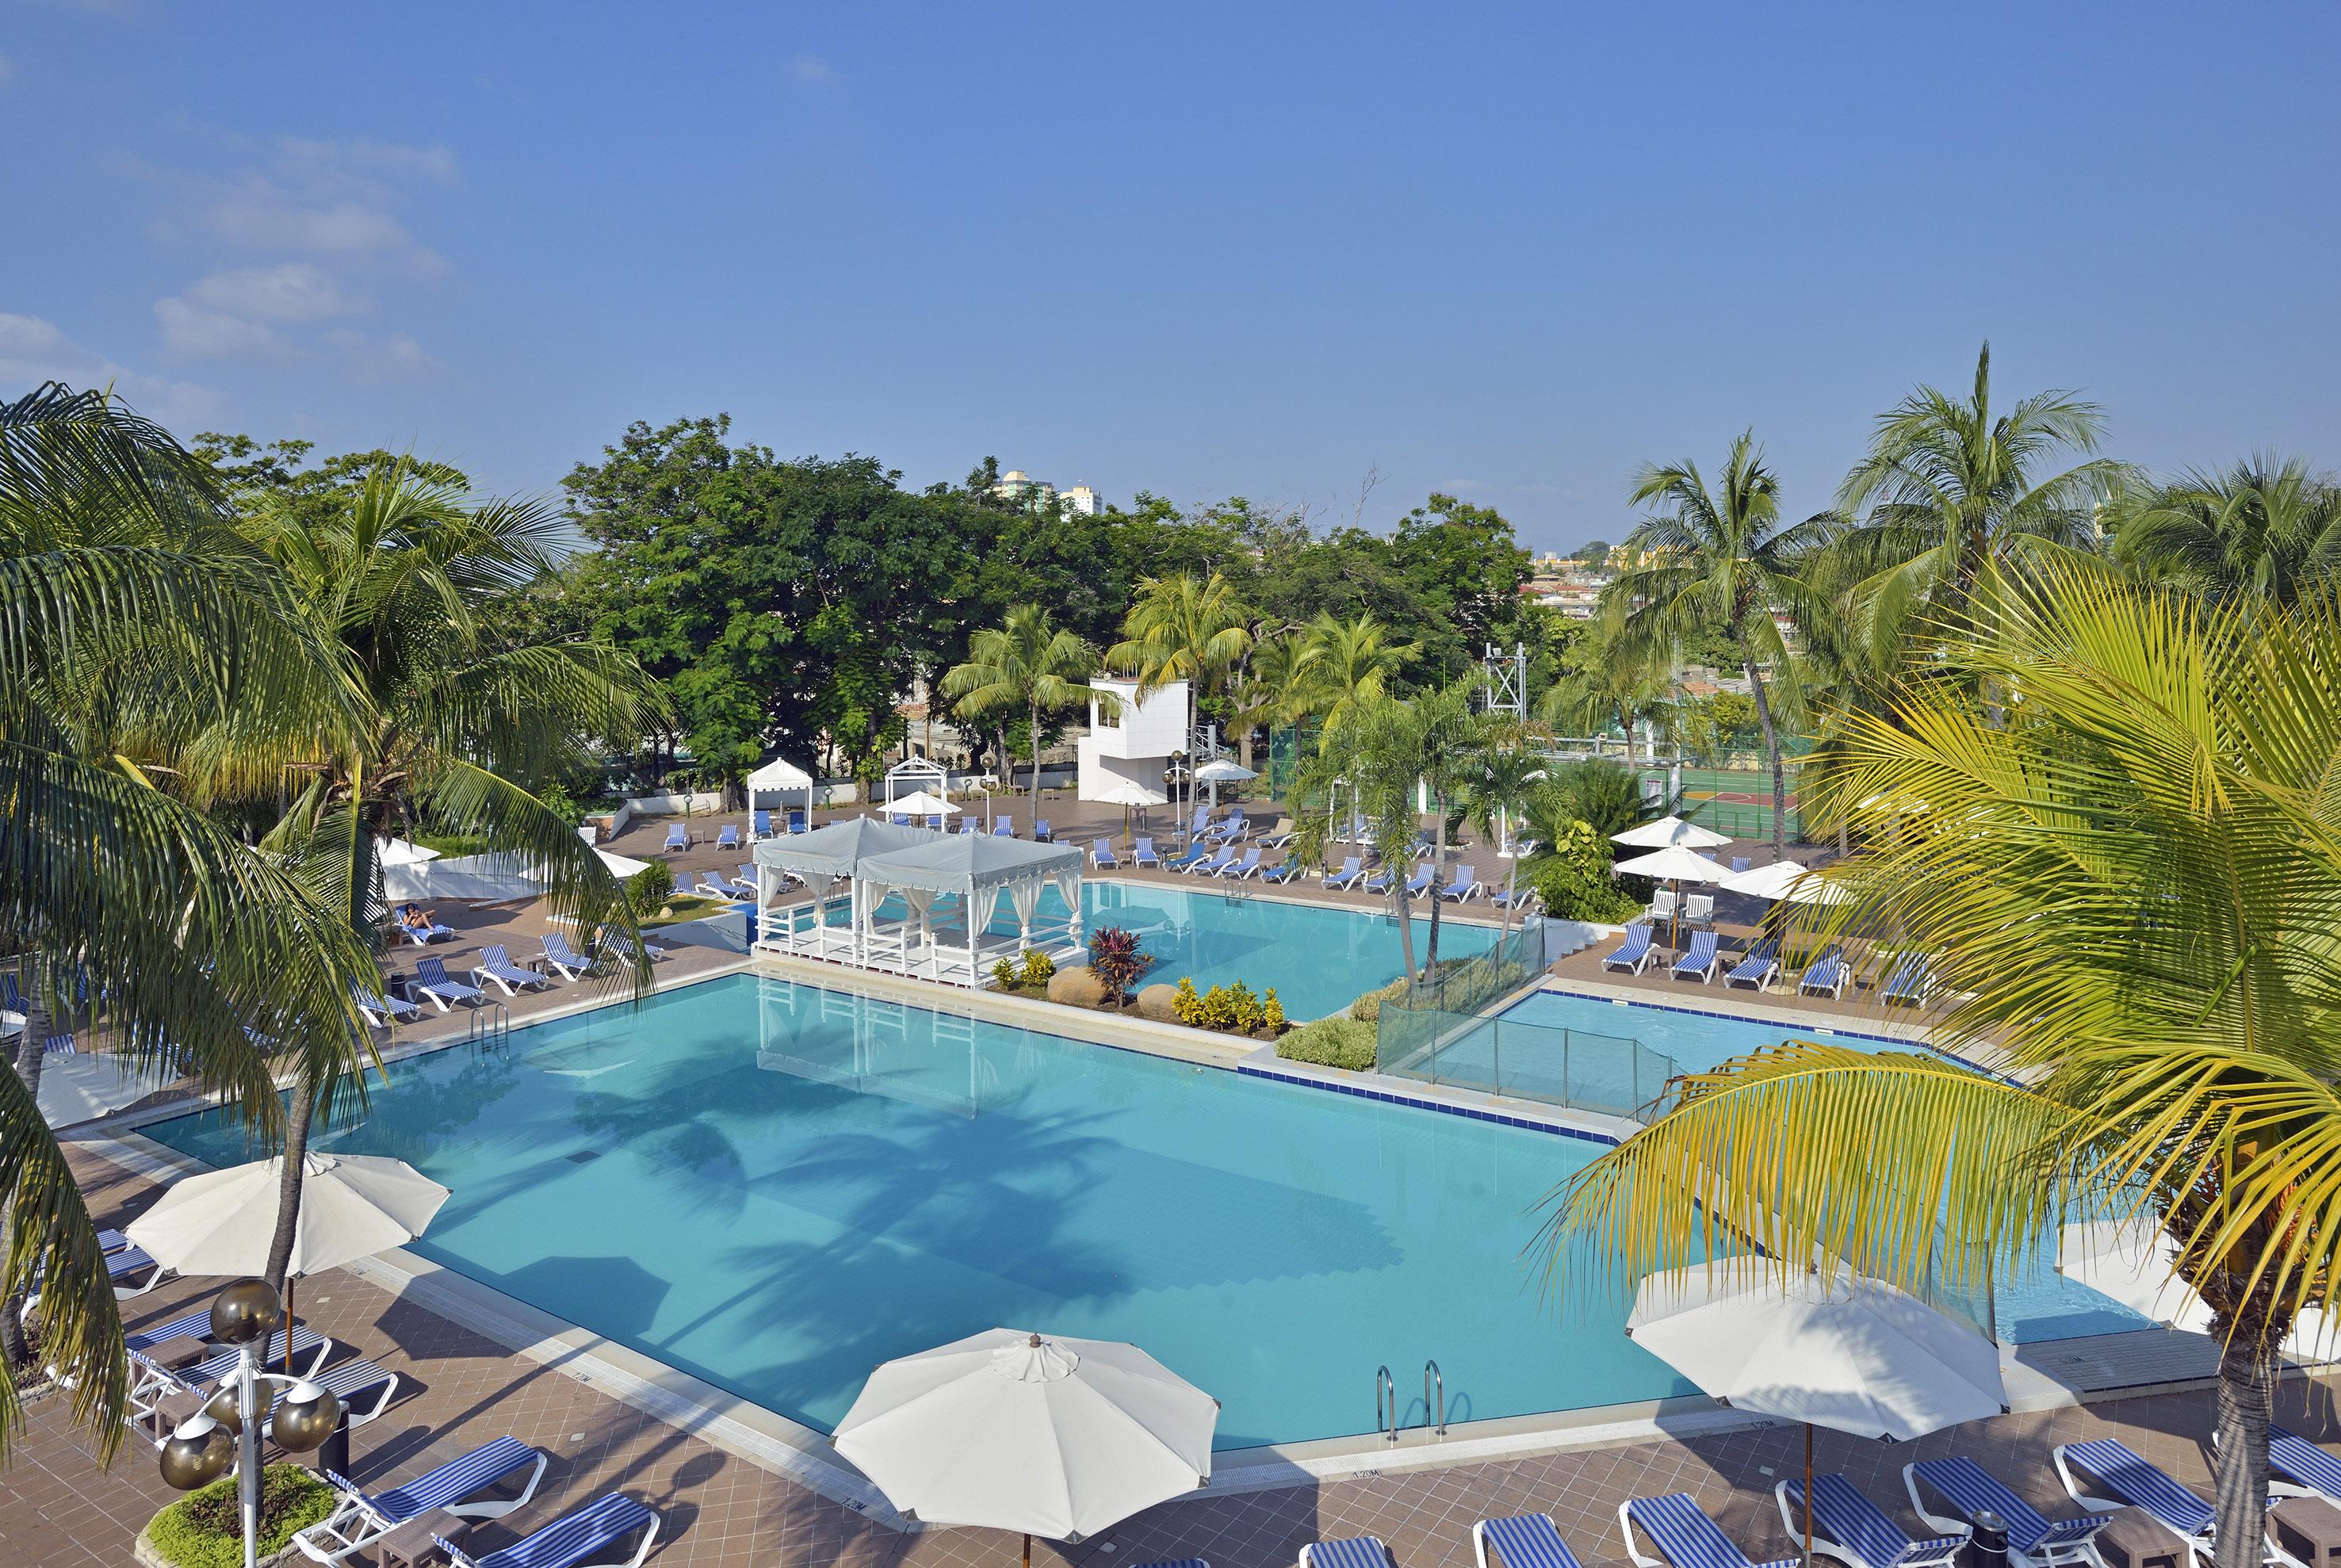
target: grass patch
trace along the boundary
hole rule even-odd
[[[159,1555],[181,1568],[240,1568],[244,1562],[236,1479],[230,1475],[191,1493],[157,1513],[145,1532]],[[294,1533],[332,1513],[336,1496],[331,1485],[299,1465],[282,1463],[266,1467],[263,1474],[258,1553],[264,1559],[287,1549]]]
[[[1337,1015],[1300,1026],[1280,1037],[1276,1043],[1276,1054],[1281,1058],[1350,1071],[1370,1071],[1375,1066],[1378,1034],[1377,1022]]]
[[[701,919],[712,914],[729,912],[734,906],[732,901],[722,901],[694,894],[688,894],[670,899],[659,913],[645,917],[638,916],[637,924],[644,928],[653,928]]]

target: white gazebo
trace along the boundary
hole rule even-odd
[[[815,783],[809,772],[776,756],[752,773],[745,782],[752,818],[761,794],[786,794],[801,790],[804,793],[806,806],[804,822],[809,829],[812,824]]]
[[[897,812],[911,810],[907,803],[898,806],[896,797],[925,794],[940,799],[949,797],[949,776],[947,771],[925,756],[912,756],[890,767],[882,778],[883,820],[892,821]]]
[[[763,950],[850,963],[858,961],[853,892],[836,890],[836,884],[854,877],[861,860],[940,836],[925,827],[896,826],[874,817],[855,814],[803,834],[760,841],[752,852],[757,873],[757,947]],[[779,908],[792,875],[815,894],[811,902]]]
[[[1082,951],[1081,897],[1082,852],[1071,844],[1040,844],[992,835],[928,834],[927,842],[862,859],[853,874],[859,961],[862,965],[975,986],[991,962],[1036,947],[1061,960]],[[987,935],[1003,892],[1015,913],[1018,929],[1014,937]],[[1044,927],[1037,919],[1041,895],[1053,884],[1068,913]],[[900,896],[908,907],[908,917],[892,924],[881,921],[879,909],[890,895]],[[944,900],[953,901],[960,931],[939,931],[935,913]]]

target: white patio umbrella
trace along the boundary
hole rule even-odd
[[[1828,1282],[1810,1275],[1789,1286],[1744,1263],[1737,1266],[1696,1264],[1643,1280],[1625,1330],[1634,1341],[1729,1406],[1805,1424],[1805,1495],[1810,1505],[1813,1426],[1884,1441],[1903,1441],[2007,1410],[1997,1348],[1980,1333],[1882,1282],[1841,1270]],[[1805,1561],[1811,1561],[1810,1511],[1808,1505]]]
[[[421,1235],[451,1192],[395,1158],[312,1153],[305,1154],[300,1207],[287,1272],[284,1307],[288,1322],[293,1314],[293,1280],[398,1246]],[[282,1177],[282,1155],[179,1180],[144,1214],[125,1228],[130,1239],[163,1264],[185,1275],[263,1275],[275,1229]]]
[[[1610,836],[1613,842],[1629,847],[1660,848],[1677,846],[1692,849],[1717,847],[1732,842],[1728,837],[1673,815],[1669,815]]]
[[[2199,1295],[2173,1272],[2176,1242],[2158,1226],[2101,1221],[2066,1224],[2059,1233],[2058,1272],[2149,1319],[2185,1332],[2208,1333],[2212,1326],[2212,1313]],[[2310,1308],[2299,1313],[2284,1348],[2305,1359],[2326,1360],[2336,1353],[2335,1330],[2341,1323],[2323,1309]]]
[[[1838,905],[1852,902],[1852,895],[1839,885],[1823,879],[1812,871],[1791,861],[1781,861],[1726,876],[1718,885],[1724,891],[1737,893],[1767,901],[1806,905]]]
[[[1196,769],[1193,776],[1199,782],[1205,782],[1209,786],[1210,807],[1215,814],[1217,807],[1217,784],[1220,782],[1244,782],[1257,777],[1256,772],[1227,758],[1216,758]]]
[[[927,1523],[996,1528],[1021,1532],[1028,1566],[1031,1536],[1078,1542],[1147,1507],[1208,1483],[1219,1403],[1133,1345],[1102,1341],[1048,1338],[1028,1331],[995,1329],[879,1366],[833,1433],[834,1446],[874,1482],[896,1506]]]
[[[943,797],[924,790],[919,790],[884,803],[884,810],[888,814],[900,814],[914,815],[955,814],[961,811],[959,806]]]
[[[1684,845],[1673,845],[1615,864],[1614,874],[1639,875],[1670,883],[1719,883],[1731,874],[1729,868]],[[1670,921],[1669,944],[1675,944],[1679,916]]]
[[[1141,782],[1118,774],[1107,773],[1090,787],[1090,792],[1082,798],[1095,803],[1120,804],[1124,810],[1123,843],[1128,844],[1130,835],[1130,811],[1134,807],[1142,809],[1149,806],[1164,804],[1168,797],[1165,792],[1151,789]]]
[[[385,866],[415,864],[442,857],[440,852],[402,838],[384,838],[377,836],[374,844],[379,864]]]

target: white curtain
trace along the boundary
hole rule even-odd
[[[904,899],[918,922],[921,945],[931,941],[931,910],[937,894],[929,889],[902,886],[895,889]]]
[[[1045,884],[1041,879],[1027,878],[1008,884],[1007,891],[1020,924],[1020,948],[1030,948],[1032,924]]]
[[[1073,944],[1078,945],[1084,944],[1082,908],[1081,899],[1081,874],[1077,863],[1058,873],[1055,879],[1056,885],[1069,910],[1069,933]]]

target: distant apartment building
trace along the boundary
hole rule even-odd
[[[994,495],[1025,504],[1054,499],[1061,503],[1069,511],[1089,515],[1098,514],[1103,508],[1102,499],[1096,490],[1086,484],[1070,486],[1061,491],[1049,482],[1033,479],[1021,470],[1010,470],[991,487]]]

